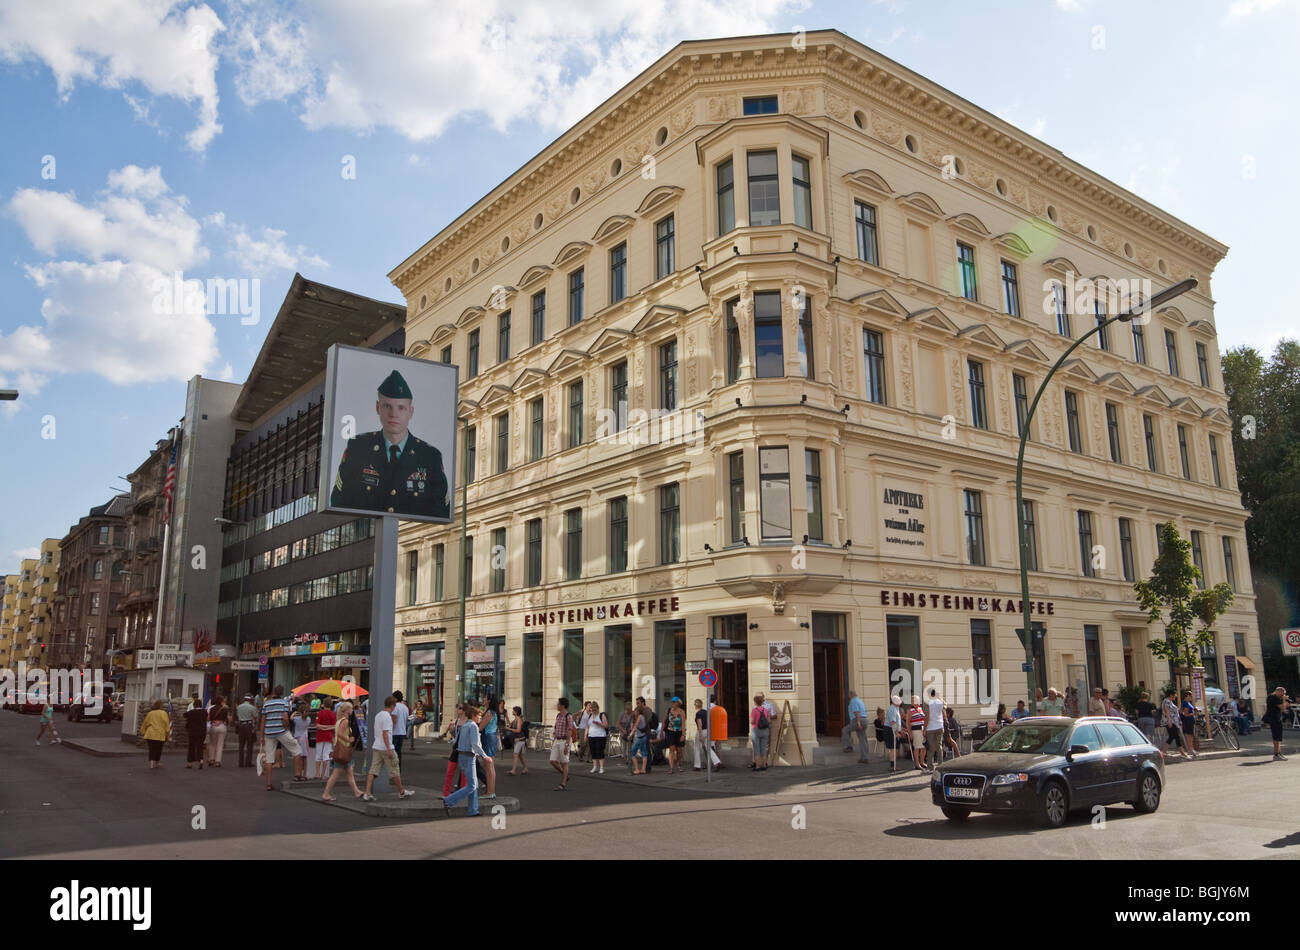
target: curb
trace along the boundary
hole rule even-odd
[[[65,738],[61,740],[60,745],[97,757],[128,757],[146,753],[148,748],[133,747],[125,748],[121,751],[108,752],[90,747],[74,740]]]

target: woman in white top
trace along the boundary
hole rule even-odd
[[[591,772],[601,774],[605,771],[604,767],[605,753],[609,727],[607,717],[600,709],[598,703],[593,701],[590,704],[585,733],[592,760]]]
[[[291,718],[294,732],[294,737],[299,746],[299,752],[294,761],[294,781],[306,781],[307,760],[309,743],[309,730],[311,722],[309,705],[305,702],[300,704]]]

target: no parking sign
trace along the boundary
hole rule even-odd
[[[699,681],[701,686],[707,689],[716,685],[717,681],[717,675],[716,671],[710,668],[706,668],[699,673]]]

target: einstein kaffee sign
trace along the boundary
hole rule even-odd
[[[524,615],[524,628],[531,630],[548,625],[626,619],[643,615],[665,616],[679,612],[679,597],[673,596],[646,600],[610,602],[592,607],[573,608],[529,613]]]

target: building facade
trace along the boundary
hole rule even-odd
[[[398,592],[398,684],[435,705],[453,702],[461,672],[472,695],[491,692],[543,720],[560,697],[597,700],[613,713],[640,694],[662,710],[673,695],[701,699],[705,692],[686,665],[713,660],[719,701],[736,721],[758,691],[790,710],[806,747],[840,730],[850,688],[874,708],[935,681],[963,719],[988,718],[985,705],[1026,698],[1015,510],[1015,453],[1030,401],[1057,356],[1102,315],[1118,313],[1124,288],[1159,288],[1194,275],[1200,286],[1140,325],[1114,324],[1054,377],[1032,422],[1025,473],[1037,687],[1162,685],[1170,672],[1145,646],[1164,633],[1136,607],[1131,583],[1150,572],[1160,522],[1177,523],[1210,584],[1227,579],[1237,591],[1205,667],[1222,686],[1261,658],[1210,291],[1211,272],[1228,248],[983,110],[836,31],[819,31],[796,50],[787,35],[681,43],[430,240],[389,275],[407,300],[407,354],[459,364],[461,429],[471,473],[465,546],[458,527],[404,526]],[[464,671],[456,650],[460,565],[470,568],[465,625],[476,652]]]
[[[123,493],[92,509],[60,541],[52,643],[48,665],[63,668],[105,668],[107,652],[117,643],[121,621],[117,603],[122,591],[121,571],[127,551],[129,495]]]

